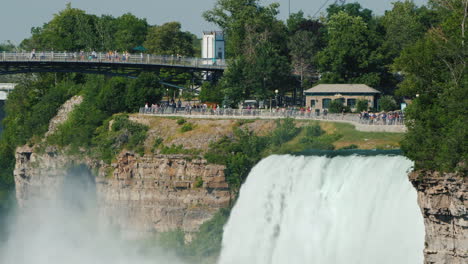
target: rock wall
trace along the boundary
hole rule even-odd
[[[204,159],[195,159],[191,160],[182,155],[146,155],[142,157],[130,152],[124,152],[119,155],[117,161],[110,166],[101,164],[86,158],[68,156],[53,149],[49,149],[42,153],[35,153],[32,148],[25,146],[17,149],[16,156],[15,179],[17,199],[20,207],[26,206],[37,197],[52,199],[58,194],[62,185],[66,169],[74,165],[85,164],[93,171],[97,172],[96,183],[97,208],[100,215],[105,216],[109,224],[120,229],[123,235],[129,238],[147,237],[151,234],[180,228],[188,234],[197,231],[200,225],[211,218],[219,209],[229,206],[231,196],[228,190],[224,175],[224,166],[209,164]]]
[[[467,178],[452,174],[442,174],[434,172],[414,172],[410,174],[410,179],[412,183],[418,191],[418,202],[424,217],[426,235],[425,240],[425,248],[424,252],[426,264],[434,263],[441,264],[463,264],[468,263],[468,215],[467,209],[468,201]]]

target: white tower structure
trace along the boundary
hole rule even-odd
[[[220,31],[204,31],[203,33],[202,46],[202,58],[205,59],[210,59],[214,60],[219,59],[225,59],[225,48],[224,33]]]

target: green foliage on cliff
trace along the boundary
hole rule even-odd
[[[247,177],[252,167],[256,164],[264,157],[273,154],[282,154],[298,152],[308,149],[323,149],[327,150],[334,149],[333,142],[340,139],[341,135],[335,134],[327,135],[317,123],[304,127],[297,127],[296,122],[292,119],[287,118],[276,121],[276,128],[272,131],[271,135],[259,136],[246,129],[235,128],[233,137],[223,137],[218,141],[211,144],[209,149],[205,156],[208,162],[225,165],[226,167],[225,171],[226,179],[231,189],[236,193]]]
[[[467,11],[465,1],[450,0],[446,1],[434,1],[434,9],[441,19],[441,23],[427,32],[422,39],[404,49],[401,55],[396,61],[394,67],[404,73],[405,79],[400,85],[399,93],[414,99],[405,111],[408,130],[402,143],[402,148],[406,156],[415,161],[415,168],[444,171],[461,171],[465,176],[468,171],[468,78],[468,68],[466,64],[468,55],[468,39],[465,30],[468,26]]]
[[[174,251],[179,256],[191,263],[215,263],[216,260],[221,250],[221,245],[223,232],[223,228],[229,218],[230,210],[228,209],[220,209],[212,218],[201,225],[198,232],[194,236],[193,240],[189,243],[185,244],[185,239],[184,232],[180,229],[161,233],[157,240],[157,245],[163,247],[164,249]]]
[[[55,85],[52,75],[46,74],[36,79],[28,80],[18,84],[13,92],[10,93],[5,105],[5,110],[7,117],[2,121],[5,127],[0,139],[0,189],[5,188],[10,188],[14,185],[12,174],[15,162],[14,153],[17,146],[25,144],[32,138],[38,139],[47,131],[50,119],[55,116],[60,106],[68,99],[79,90],[79,86],[70,81],[64,80]]]
[[[147,134],[148,127],[144,125],[133,122],[129,120],[128,115],[119,114],[109,119],[101,126],[96,130],[97,134],[93,139],[93,144],[96,150],[92,152],[98,155],[96,156],[109,164],[115,156],[124,149],[132,150],[142,155],[144,154],[144,144]]]

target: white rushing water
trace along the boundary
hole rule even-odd
[[[223,246],[219,264],[286,264],[303,264],[307,263],[326,264],[407,264],[423,263],[424,233],[423,218],[417,203],[417,195],[407,178],[407,172],[413,163],[402,156],[381,156],[367,157],[355,156],[328,158],[318,157],[271,156],[261,161],[251,172],[246,182],[241,189],[239,198],[224,229]]]

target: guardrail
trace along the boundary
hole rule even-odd
[[[362,117],[358,114],[326,114],[309,111],[303,111],[296,109],[290,109],[282,108],[269,110],[261,109],[245,109],[217,108],[218,109],[203,108],[169,107],[143,107],[139,109],[139,114],[150,115],[167,115],[190,116],[205,116],[235,118],[287,118],[285,117],[300,119],[335,121],[345,121],[364,125],[383,126],[404,126],[404,118],[403,116],[384,118],[378,116],[374,118],[369,117],[369,118]]]
[[[105,53],[89,52],[41,52],[37,53],[19,52],[2,52],[0,55],[0,61],[7,62],[68,62],[91,63],[105,63],[128,64],[164,65],[173,66],[212,69],[223,69],[227,68],[227,61],[223,59],[213,59],[195,58],[176,56],[167,56],[147,54],[132,54],[110,55]]]

